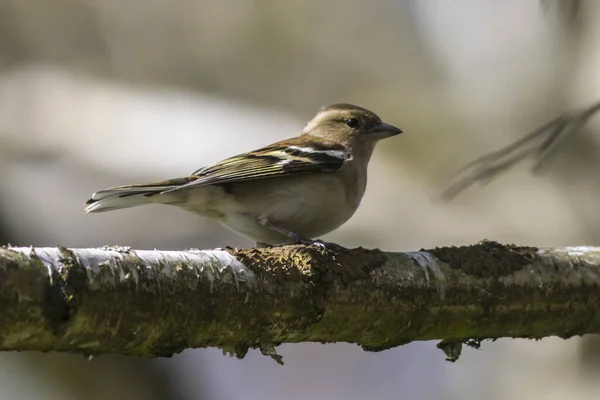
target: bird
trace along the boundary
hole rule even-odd
[[[360,204],[366,189],[368,163],[378,141],[403,133],[400,129],[384,122],[374,112],[352,104],[340,103],[325,106],[305,125],[299,136],[283,140],[261,148],[231,157],[199,169],[188,176],[149,183],[113,187],[95,192],[85,204],[86,213],[96,213],[156,203],[170,205],[216,221],[240,235],[256,242],[256,247],[267,247],[288,244],[324,244],[318,238],[338,228],[352,217]]]

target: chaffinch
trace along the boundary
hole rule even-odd
[[[287,243],[314,243],[313,239],[335,230],[349,219],[358,208],[366,188],[368,163],[377,141],[402,133],[400,129],[385,123],[372,111],[350,104],[335,104],[321,108],[317,114],[304,128],[300,136],[277,142],[268,146],[232,157],[197,170],[189,176],[151,183],[120,186],[98,191],[86,203],[86,212],[95,213],[154,203],[168,204],[217,221],[234,231],[257,242],[257,247]]]

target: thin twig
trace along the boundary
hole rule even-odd
[[[476,183],[485,183],[530,156],[534,158],[533,172],[540,172],[548,160],[566,139],[579,133],[592,116],[600,110],[600,101],[585,109],[575,113],[567,113],[547,123],[520,139],[499,150],[480,157],[454,173],[440,195],[443,200],[450,201],[463,191]]]

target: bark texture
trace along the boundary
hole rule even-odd
[[[489,338],[512,337],[541,338],[547,336],[567,337],[600,332],[600,248],[580,247],[549,249],[504,245],[494,242],[484,241],[472,246],[440,248],[405,253],[363,249],[321,248],[317,246],[288,246],[265,249],[242,249],[170,251],[145,251],[119,247],[88,249],[0,247],[0,350],[66,351],[94,355],[110,353],[144,356],[169,356],[187,348],[217,347],[241,357],[251,348],[258,348],[277,359],[274,346],[283,343],[312,341],[357,343],[367,350],[384,350],[416,340],[442,339],[440,347],[449,354],[461,353],[453,344]]]

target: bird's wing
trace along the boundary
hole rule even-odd
[[[304,173],[315,172],[332,172],[341,168],[351,157],[349,150],[341,144],[325,142],[321,139],[312,138],[307,135],[278,142],[260,149],[228,158],[212,165],[207,166],[195,171],[190,178],[194,180],[184,185],[164,191],[165,193],[199,186],[228,183]]]

